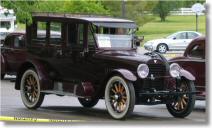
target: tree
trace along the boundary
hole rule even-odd
[[[76,13],[83,13],[102,14],[107,14],[110,12],[104,8],[101,4],[100,2],[92,0],[92,1],[85,0],[77,1],[72,0],[62,1],[44,1],[40,0],[30,1],[15,1],[9,0],[11,1],[2,1],[2,6],[3,6],[9,9],[14,9],[15,13],[16,13],[17,21],[21,23],[26,23],[26,21],[31,24],[32,18],[31,16],[32,12],[57,12]]]
[[[154,1],[133,1],[127,0],[129,1],[125,1],[125,17],[132,20],[136,21],[136,23],[140,26],[141,24],[141,26],[150,21],[154,19],[155,18],[151,15],[148,14],[152,11],[152,10],[156,4]],[[118,17],[122,17],[122,2],[124,1],[102,1],[102,3],[107,10],[109,10],[109,13],[113,16]]]
[[[154,18],[150,13],[155,6],[157,4],[153,1],[130,1],[128,2],[127,3],[126,14],[127,18],[134,20],[139,26],[142,26],[147,23],[153,20],[154,20]]]
[[[171,11],[179,7],[179,1],[171,1],[159,0],[153,10],[153,13],[159,16],[161,20],[161,22],[164,22],[165,21],[167,16],[169,15],[170,11]]]

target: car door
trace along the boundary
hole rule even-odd
[[[1,46],[1,72],[5,72],[3,73],[10,72],[11,71],[10,67],[7,60],[8,60],[7,57],[8,59],[11,53],[10,50],[11,52],[12,42],[12,35],[8,35],[5,39],[3,46]]]
[[[177,33],[175,37],[173,38],[172,47],[171,49],[178,50],[186,49],[184,48],[185,46],[185,44],[187,40],[186,39],[187,33],[185,32],[179,32],[181,33]]]
[[[23,34],[12,34],[14,35],[10,35],[5,41],[6,41],[6,44],[10,44],[6,46],[4,51],[5,53],[4,52],[5,59],[7,63],[7,68],[8,72],[16,73],[19,67],[24,61],[26,58],[26,51],[25,42],[25,38]]]
[[[187,32],[187,36],[186,45],[188,46],[191,42],[192,40],[199,36],[197,33],[193,32]]]
[[[75,26],[75,27],[72,25],[70,26],[72,29],[70,29],[69,34],[70,36],[69,43],[71,45],[72,57],[71,55],[72,63],[72,67],[71,72],[74,73],[74,78],[84,81],[91,81],[95,78],[94,67],[94,63],[92,55],[94,51],[91,50],[93,48],[89,47],[88,46],[88,23],[77,23]],[[72,32],[75,28],[76,29],[76,32]],[[75,38],[72,36],[71,35],[75,35]],[[73,30],[72,26],[74,28]],[[89,50],[90,49],[90,52]]]

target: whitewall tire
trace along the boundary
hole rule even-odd
[[[105,103],[108,111],[111,116],[115,119],[123,119],[129,116],[130,116],[133,111],[135,103],[135,93],[134,88],[132,83],[123,79],[122,77],[118,76],[112,76],[107,83],[105,91]]]

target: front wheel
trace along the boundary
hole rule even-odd
[[[170,114],[174,116],[174,117],[183,118],[189,115],[192,111],[194,107],[196,98],[195,94],[188,93],[190,94],[186,94],[179,96],[174,97],[174,100],[171,102],[167,104],[166,105],[167,108]],[[180,84],[179,91],[182,92],[194,92],[196,91],[195,88],[193,81],[186,80],[182,80]]]
[[[168,49],[167,45],[165,44],[159,44],[157,47],[157,51],[161,53],[166,53]]]
[[[40,88],[40,84],[38,76],[34,69],[29,69],[27,70],[26,70],[22,76],[21,81],[20,89],[22,101],[25,106],[30,109],[35,109],[39,107],[42,103],[44,98],[44,94],[42,92],[41,94]]]
[[[108,111],[111,116],[115,119],[123,119],[131,114],[133,111],[135,103],[135,93],[134,88],[132,83],[123,79],[122,77],[118,76],[112,76],[107,83],[105,91],[105,103]]]

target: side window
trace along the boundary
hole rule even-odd
[[[84,24],[78,24],[78,44],[83,44],[83,40],[84,30]]]
[[[77,30],[77,24],[73,23],[69,23],[68,26],[68,46],[69,46],[73,47],[72,46],[77,43],[77,33],[78,35]]]
[[[95,47],[95,40],[93,34],[91,30],[91,27],[89,25],[88,30],[88,47]]]
[[[4,43],[4,47],[11,47],[12,40],[12,36],[7,36],[5,39]]]
[[[35,33],[33,35],[32,39],[33,43],[38,43],[45,44],[46,42],[46,31],[47,23],[46,22],[42,22],[38,21],[35,27],[38,29],[35,29]]]
[[[196,46],[195,44],[188,54],[190,56],[188,57],[200,58],[204,58],[204,49],[203,45],[197,44]]]
[[[193,39],[199,36],[197,35],[199,34],[197,34],[193,32],[188,32],[188,39]]]
[[[24,48],[25,47],[25,43],[24,36],[22,35],[18,35],[20,36],[14,36],[14,47],[17,48]]]
[[[50,44],[61,45],[62,43],[62,35],[61,37],[62,24],[58,22],[51,22],[50,25]]]
[[[186,39],[186,33],[184,32],[182,33],[180,33],[176,35],[176,39]]]

